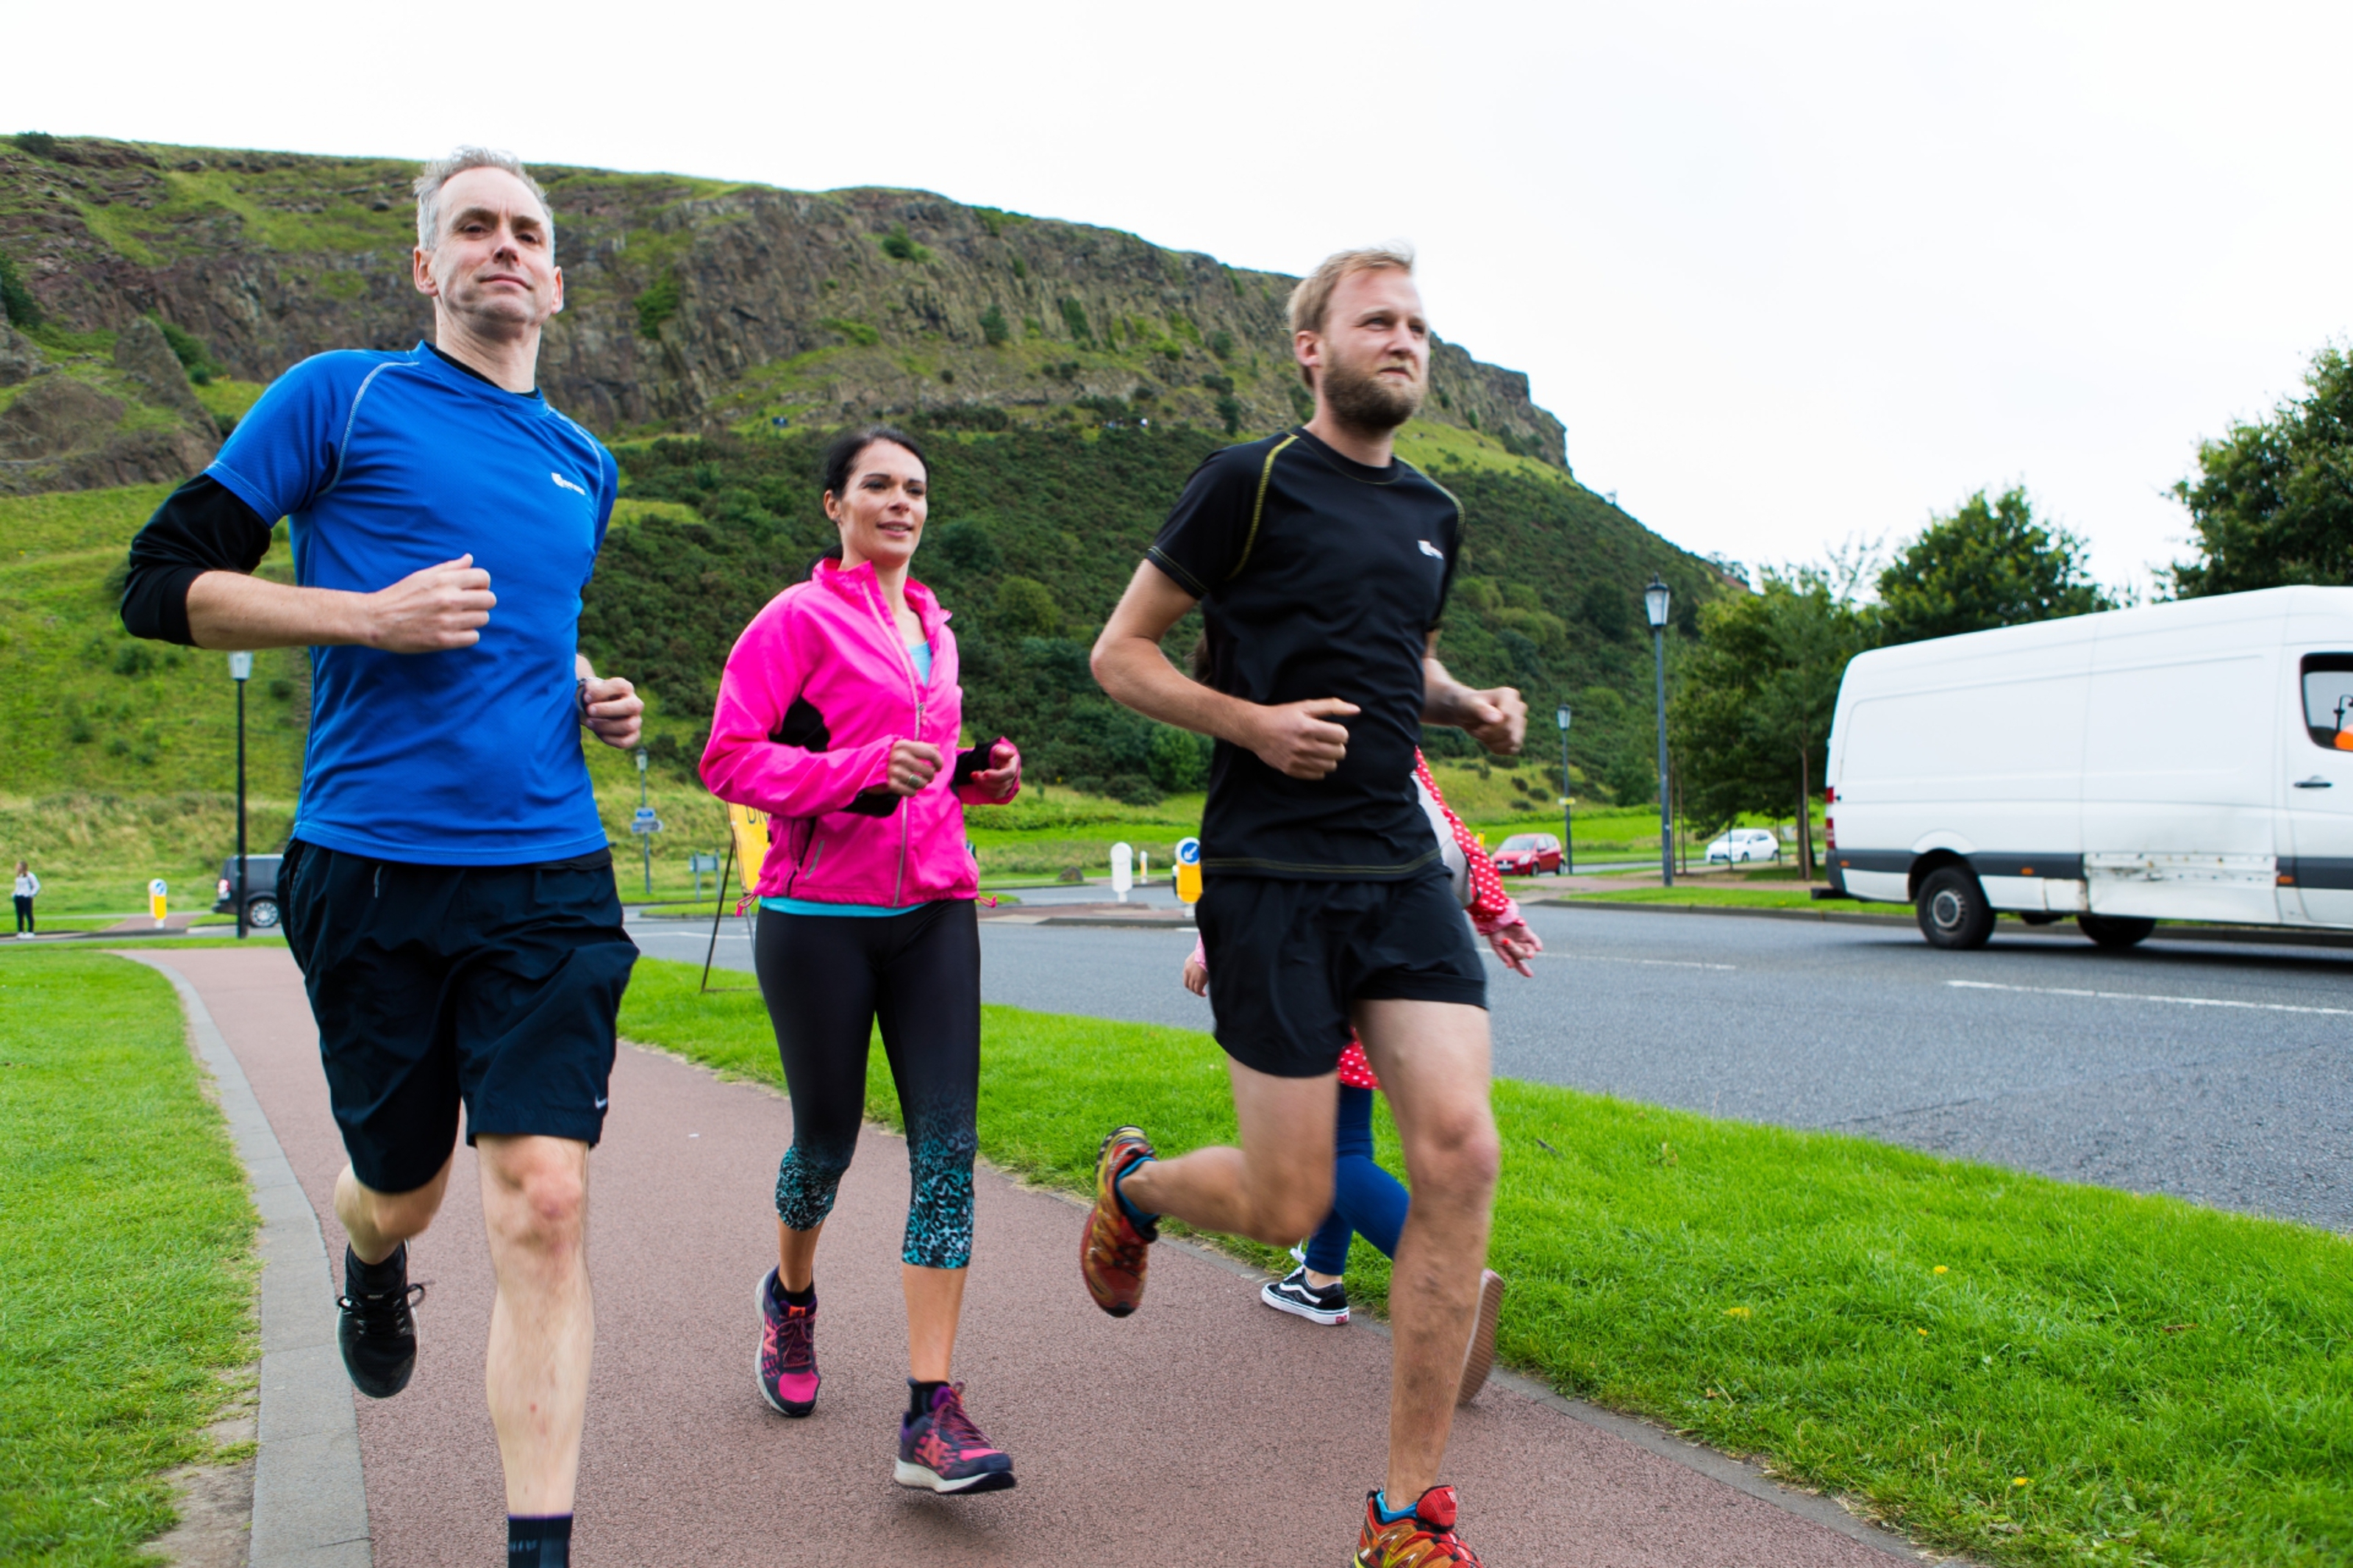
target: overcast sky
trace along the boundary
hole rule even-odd
[[[1418,245],[1434,324],[1479,357],[1528,372],[1536,399],[1564,419],[1577,473],[1676,543],[1754,563],[1810,561],[1842,540],[1905,536],[1978,487],[2023,482],[2052,517],[2087,537],[2102,580],[2135,584],[2182,552],[2187,519],[2164,491],[2194,467],[2196,443],[2295,393],[2312,353],[2349,328],[2342,67],[2353,51],[2353,6],[2313,5],[1619,5],[1192,4],[591,5],[499,13],[221,2],[97,14],[52,5],[14,16],[5,117],[19,129],[321,153],[428,155],[463,139],[509,145],[527,159],[741,178],[808,189],[877,183],[1117,227],[1242,265],[1299,272],[1338,246],[1400,237]]]

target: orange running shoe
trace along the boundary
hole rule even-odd
[[[1436,1486],[1422,1493],[1412,1514],[1385,1524],[1380,1517],[1378,1491],[1368,1494],[1359,1546],[1354,1562],[1361,1568],[1440,1568],[1442,1564],[1461,1568],[1481,1568],[1479,1558],[1456,1534],[1457,1500],[1452,1486]]]
[[[1095,1199],[1084,1231],[1081,1259],[1082,1274],[1091,1296],[1103,1311],[1117,1318],[1134,1313],[1143,1299],[1149,1246],[1157,1237],[1156,1225],[1140,1229],[1130,1218],[1114,1188],[1115,1178],[1139,1158],[1155,1158],[1153,1147],[1138,1128],[1123,1125],[1106,1137],[1099,1150]]]

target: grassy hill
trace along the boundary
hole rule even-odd
[[[974,730],[1016,736],[1057,806],[974,827],[992,869],[1056,868],[1108,832],[1174,837],[1202,783],[1207,747],[1109,704],[1087,674],[1086,648],[1186,478],[1207,453],[1301,416],[1282,313],[1291,278],[1229,268],[1122,233],[896,191],[791,192],[669,175],[545,167],[570,286],[540,363],[549,395],[614,443],[626,492],[586,603],[583,646],[649,694],[651,799],[672,829],[656,841],[655,891],[684,885],[684,855],[720,843],[719,813],[692,778],[722,660],[744,621],[829,542],[815,492],[817,448],[843,423],[890,416],[923,433],[934,460],[934,516],[918,571],[956,614]],[[132,642],[114,619],[123,546],[173,481],[195,468],[285,366],[329,346],[407,346],[430,324],[408,281],[405,163],[21,134],[0,147],[0,672],[13,748],[0,787],[0,853],[39,860],[51,908],[134,909],[151,875],[201,902],[231,838],[235,696],[221,657]],[[1652,744],[1639,589],[1655,572],[1673,585],[1684,620],[1724,579],[1575,481],[1557,420],[1528,400],[1525,378],[1441,342],[1433,354],[1433,396],[1399,447],[1464,500],[1467,548],[1444,650],[1459,675],[1523,689],[1537,716],[1527,764],[1478,762],[1457,733],[1433,734],[1487,819],[1550,815],[1557,788],[1554,705],[1573,704],[1579,793],[1608,800],[1648,797]],[[307,718],[307,658],[263,652],[248,694],[255,844],[273,847],[291,817]],[[629,760],[592,747],[592,773],[617,842],[639,790]],[[262,569],[287,572],[283,538]]]

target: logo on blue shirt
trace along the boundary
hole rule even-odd
[[[586,497],[588,493],[584,487],[565,478],[558,472],[551,471],[549,477],[558,486]]]

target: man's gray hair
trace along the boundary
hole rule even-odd
[[[479,168],[496,168],[514,175],[529,189],[541,206],[549,229],[551,249],[554,232],[553,210],[543,189],[512,153],[501,150],[469,145],[458,147],[446,156],[425,164],[412,185],[417,200],[417,243],[420,248],[429,252],[437,247],[440,220],[440,192],[448,182],[461,173]]]

